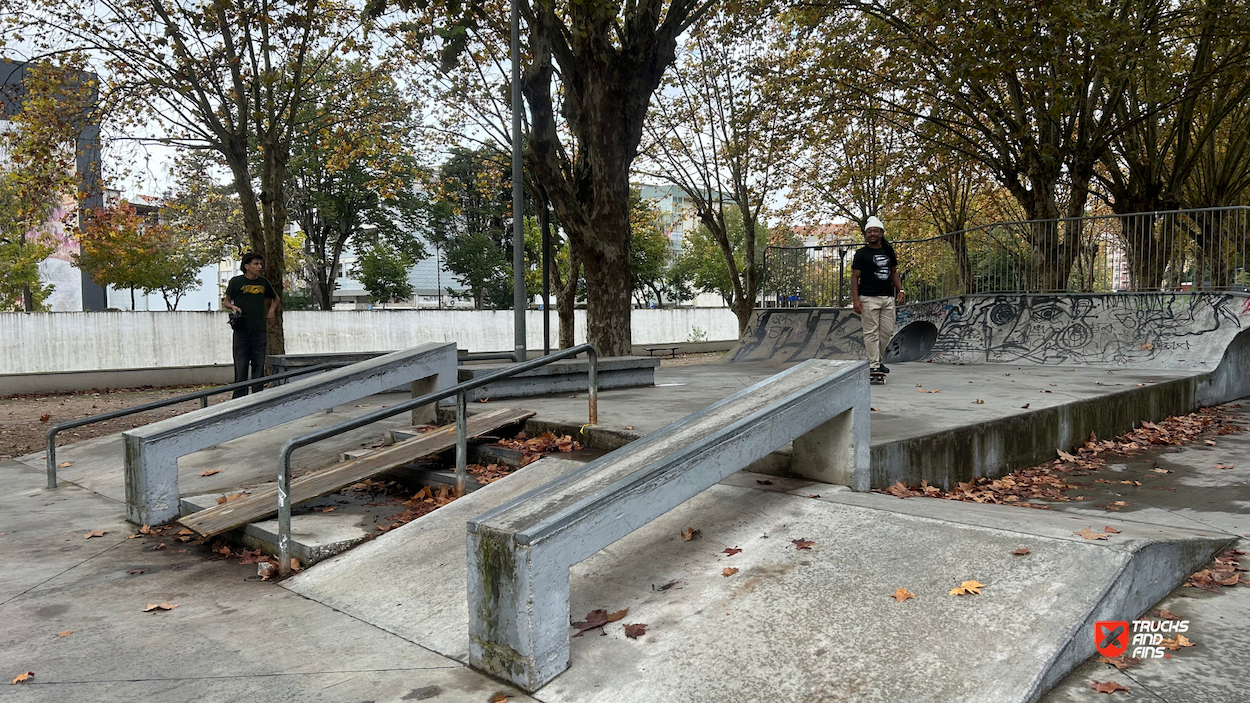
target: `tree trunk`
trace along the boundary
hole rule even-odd
[[[24,285],[22,291],[22,299],[24,312],[33,312],[34,308],[33,293],[29,285]]]
[[[558,338],[559,348],[564,349],[575,346],[575,309],[578,284],[581,279],[581,258],[578,248],[569,242],[569,258],[570,266],[569,277],[561,282],[557,267],[552,268],[553,279],[556,289],[556,303],[558,319]]]
[[[602,356],[628,356],[632,351],[631,317],[632,309],[630,297],[633,280],[629,245],[631,239],[627,236],[616,241],[601,241],[597,251],[588,252],[584,264],[586,272],[587,298],[587,339]],[[624,225],[628,236],[628,222],[626,217]],[[620,203],[627,203],[627,195]]]

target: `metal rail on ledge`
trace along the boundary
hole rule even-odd
[[[215,387],[145,404],[60,423],[49,428],[46,434],[46,457],[47,487],[54,490],[57,486],[57,464],[55,439],[57,434],[65,430],[105,421],[181,403],[198,398],[201,402],[200,407],[205,409],[208,405],[208,397],[237,389],[315,372],[324,371],[348,365],[346,361],[317,365],[245,381]]]
[[[465,491],[467,458],[467,426],[466,391],[470,390],[544,366],[553,362],[586,353],[589,361],[588,378],[589,394],[588,425],[597,425],[597,352],[591,344],[581,344],[552,354],[511,366],[466,382],[363,415],[359,417],[288,440],[280,449],[278,485],[279,508],[278,512],[279,572],[284,577],[291,571],[290,556],[291,517],[290,480],[291,456],[296,449],[364,426],[455,395],[457,407],[456,432],[456,494],[461,497]]]

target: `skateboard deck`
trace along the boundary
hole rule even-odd
[[[884,385],[886,382],[886,374],[882,373],[874,372],[870,372],[870,385]]]

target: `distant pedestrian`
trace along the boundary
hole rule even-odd
[[[241,320],[231,323],[234,328],[233,339],[234,382],[249,381],[249,366],[251,379],[263,378],[267,348],[267,324],[274,322],[280,298],[268,280],[260,274],[264,267],[263,256],[250,252],[243,255],[240,267],[243,273],[234,277],[229,281],[223,301],[226,308],[241,316]],[[263,382],[234,390],[232,398],[238,398],[247,394],[249,389],[254,393],[263,389]]]
[[[857,250],[852,261],[851,288],[854,312],[862,317],[863,339],[871,370],[889,374],[889,369],[883,363],[883,357],[887,346],[893,335],[896,305],[904,303],[904,294],[897,269],[898,263],[894,248],[884,239],[884,226],[881,220],[874,216],[867,219],[864,232],[865,246]]]

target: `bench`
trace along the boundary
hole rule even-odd
[[[724,399],[474,519],[467,524],[470,665],[533,693],[569,665],[569,568],[790,441],[794,441],[792,470],[806,478],[868,490],[870,470],[868,369],[865,361],[809,360]]]
[[[451,343],[433,343],[398,351],[252,394],[124,432],[127,519],[137,524],[156,524],[177,517],[179,512],[178,458],[198,451],[401,385],[410,384],[415,397],[456,384],[457,363],[455,345]],[[430,407],[422,414],[432,419],[436,408]]]
[[[667,351],[668,355],[675,358],[679,346],[660,346],[656,347],[644,347],[649,356],[653,356],[656,351]]]

